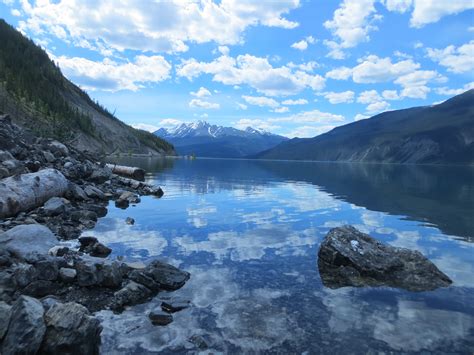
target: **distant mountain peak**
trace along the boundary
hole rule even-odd
[[[170,128],[161,128],[154,132],[154,134],[173,143],[177,149],[178,153],[183,155],[190,154],[195,154],[199,156],[216,157],[243,157],[254,154],[272,147],[288,139],[287,138],[259,129],[248,127],[242,130],[232,127],[219,126],[202,120],[192,122],[182,123]]]
[[[236,128],[216,125],[203,120],[186,123],[181,123],[171,128],[161,128],[154,133],[160,137],[175,138],[181,138],[190,137],[205,136],[217,138],[227,136],[232,136],[243,137],[251,135],[278,136],[262,129],[254,128],[249,126],[244,130],[240,130]]]

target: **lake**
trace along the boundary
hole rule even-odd
[[[152,258],[161,258],[191,273],[191,278],[183,288],[170,294],[162,293],[149,303],[132,307],[119,315],[104,310],[98,314],[104,326],[102,352],[132,354],[194,352],[205,341],[208,352],[305,354],[322,353],[347,354],[390,352],[417,353],[473,353],[474,344],[474,168],[452,167],[202,159],[195,160],[122,158],[119,163],[144,167],[148,172],[146,181],[161,186],[166,194],[161,199],[142,197],[142,202],[125,210],[109,205],[109,212],[88,235],[94,235],[114,250],[112,255],[140,261]],[[320,243],[331,228],[349,223],[383,242],[396,246],[419,250],[453,280],[452,286],[427,292],[411,292],[387,287],[363,288],[346,287],[333,290],[322,285],[317,266],[317,255]],[[146,314],[169,296],[191,299],[193,307],[174,314],[174,322],[165,327],[153,327]],[[134,217],[134,226],[125,224],[126,217]]]

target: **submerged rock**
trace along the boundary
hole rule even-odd
[[[155,310],[149,313],[149,318],[151,321],[153,325],[159,325],[161,326],[166,325],[172,322],[173,321],[173,317],[172,315],[161,310]]]
[[[11,317],[8,329],[3,342],[2,354],[6,355],[11,354],[36,354],[41,344],[46,328],[43,318],[44,310],[43,306],[40,301],[30,297],[24,296],[20,296],[11,309]]]
[[[170,313],[174,313],[190,307],[190,301],[178,299],[174,300],[172,300],[162,301],[161,305],[161,309],[166,312]]]
[[[345,226],[332,229],[321,244],[318,255],[318,267],[324,285],[330,288],[338,288],[348,286],[387,286],[401,288],[411,291],[424,291],[449,286],[452,282],[448,276],[443,273],[430,261],[419,252],[403,248],[393,247],[382,243],[350,226]]]

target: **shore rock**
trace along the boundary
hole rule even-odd
[[[152,292],[146,287],[140,284],[133,281],[129,281],[126,286],[121,289],[114,294],[114,299],[110,307],[115,310],[121,310],[124,306],[137,304],[142,302],[152,295]]]
[[[47,255],[49,250],[57,244],[58,240],[48,228],[42,225],[34,224],[29,225],[23,225],[17,226],[5,232],[0,234],[0,247],[3,247],[12,254],[21,259],[28,259],[33,258],[38,254]]]
[[[25,296],[21,296],[14,304],[11,311],[11,317],[9,326],[3,342],[2,354],[6,355],[13,354],[36,354],[42,342],[46,329],[43,318],[44,310],[43,306],[40,301],[30,297]]]
[[[6,333],[10,322],[11,313],[11,309],[12,307],[6,303],[0,300],[0,341],[2,340]]]
[[[56,216],[61,214],[65,212],[66,210],[66,204],[70,202],[66,199],[58,197],[53,197],[50,199],[44,204],[43,208],[43,212],[48,216]]]
[[[41,353],[50,354],[75,354],[79,355],[86,354],[99,354],[100,338],[100,334],[102,330],[99,320],[93,317],[84,306],[72,302],[64,304],[58,303],[54,304],[45,314],[45,321],[47,327],[44,340],[41,349]]]
[[[70,283],[74,281],[76,277],[77,273],[75,269],[69,268],[62,268],[59,270],[59,274],[60,280],[66,283]]]
[[[189,301],[177,299],[177,300],[162,301],[161,305],[161,309],[166,312],[170,313],[174,313],[190,307],[191,303]]]
[[[345,226],[332,229],[321,244],[318,255],[318,267],[324,286],[331,288],[338,288],[348,286],[387,286],[400,288],[412,291],[425,291],[448,286],[453,282],[431,262],[419,252],[403,248],[393,247],[382,243],[350,226]]]

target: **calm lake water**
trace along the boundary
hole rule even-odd
[[[190,339],[199,336],[208,343],[208,352],[306,354],[330,353],[337,354],[394,352],[411,353],[472,353],[474,349],[474,168],[409,166],[202,159],[180,160],[122,159],[121,163],[143,167],[148,170],[147,182],[163,186],[164,198],[143,197],[141,203],[126,210],[116,209],[111,203],[108,214],[91,233],[113,248],[113,255],[135,260],[145,260],[158,257],[190,272],[192,277],[181,290],[170,294],[162,293],[150,303],[133,307],[118,316],[108,311],[98,313],[104,326],[102,352],[130,354],[197,352],[198,348]],[[455,282],[451,287],[428,292],[411,292],[385,287],[328,289],[322,285],[317,266],[318,247],[330,228],[349,223],[384,242],[396,246],[420,250]],[[160,304],[160,300],[170,296],[188,298],[194,307],[174,314],[174,323],[164,327],[154,327],[148,322],[147,313]],[[137,222],[132,226],[125,224],[125,217],[133,217]]]

